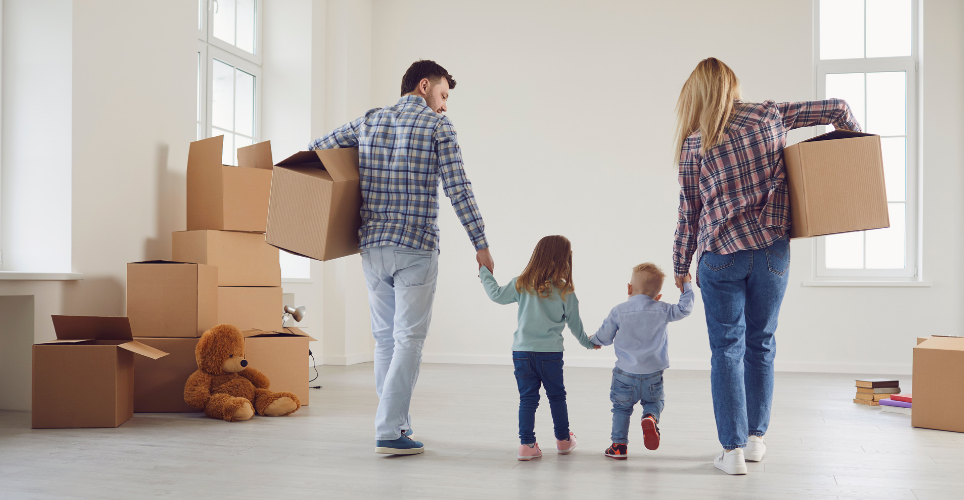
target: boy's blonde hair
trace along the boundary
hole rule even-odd
[[[631,279],[631,283],[634,292],[638,292],[654,298],[660,293],[665,278],[665,274],[655,263],[647,262],[638,265],[633,268],[633,273]]]

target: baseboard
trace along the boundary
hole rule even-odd
[[[351,365],[373,361],[373,353],[359,353],[346,356],[322,356],[320,361],[322,365],[331,365],[344,366]]]

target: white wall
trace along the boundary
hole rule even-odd
[[[731,65],[740,77],[748,100],[805,100],[814,98],[812,1],[743,1],[736,7],[726,2],[645,2],[617,1],[552,3],[507,1],[467,2],[375,0],[372,36],[372,104],[387,105],[397,101],[400,77],[410,63],[419,58],[432,58],[447,68],[459,82],[449,101],[449,113],[459,132],[466,166],[485,220],[500,282],[521,272],[537,239],[548,234],[564,234],[573,241],[576,286],[587,328],[594,332],[611,307],[623,300],[630,268],[641,261],[654,261],[669,272],[678,198],[677,176],[671,164],[673,109],[680,87],[699,59],[715,55]],[[962,81],[961,4],[950,0],[928,0],[925,15],[924,145],[924,213],[931,216],[924,226],[924,267],[932,288],[804,288],[799,285],[812,274],[812,242],[794,240],[791,282],[782,310],[777,365],[782,370],[909,373],[915,335],[960,331],[961,266],[961,189]],[[490,303],[479,285],[471,246],[451,209],[442,207],[440,221],[443,236],[439,284],[432,329],[425,351],[427,361],[508,363],[516,311]],[[671,359],[676,368],[708,368],[709,354],[701,303],[692,316],[671,328]],[[590,354],[568,337],[570,364],[609,365],[612,350]],[[675,301],[679,294],[668,284],[664,289],[666,300]],[[796,141],[810,133],[803,130],[790,138]],[[926,210],[941,199],[941,210]]]

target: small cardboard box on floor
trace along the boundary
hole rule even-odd
[[[272,172],[266,239],[267,243],[292,253],[324,261],[359,253],[358,231],[361,225],[358,150],[354,148],[343,148],[300,152],[277,164]]]
[[[125,317],[52,316],[57,340],[33,345],[32,428],[69,428],[118,427],[134,415],[134,358],[149,357],[148,363],[166,356],[166,352],[133,340],[130,321]]]
[[[808,237],[889,227],[889,215],[879,136],[843,130],[836,130],[785,148],[783,152],[791,207],[791,238]]]
[[[218,267],[218,286],[281,286],[280,254],[278,249],[265,243],[264,234],[228,231],[199,230],[174,232],[172,236],[173,261],[210,265]]]
[[[161,261],[148,261],[127,264],[127,309],[133,331],[138,337],[200,337],[205,331],[218,324],[218,268],[201,264]]]
[[[926,338],[918,338],[918,344],[913,351],[913,395],[912,426],[917,427],[958,432],[964,432],[964,337],[949,337],[933,336]]]
[[[190,143],[187,171],[187,230],[226,230],[265,233],[272,173],[272,161],[269,141],[238,149],[239,167],[222,165],[223,135]]]
[[[245,331],[245,357],[250,366],[264,373],[270,379],[270,391],[289,391],[295,394],[304,406],[309,404],[309,391],[308,384],[310,369],[308,363],[309,341],[315,340],[296,327],[277,328],[275,331]]]

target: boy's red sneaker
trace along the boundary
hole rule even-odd
[[[644,435],[644,444],[647,449],[651,450],[655,450],[659,447],[660,437],[660,433],[655,418],[651,415],[646,415],[642,420],[641,424]]]
[[[621,460],[626,459],[628,455],[627,450],[627,445],[625,444],[614,443],[605,451],[605,455],[612,458]]]

